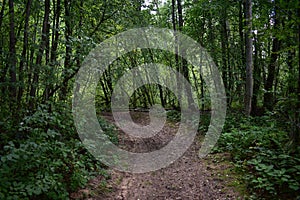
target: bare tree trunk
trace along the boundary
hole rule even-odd
[[[7,67],[9,66],[5,66],[4,56],[3,51],[3,44],[4,40],[2,35],[1,39],[0,48],[0,65],[1,69],[2,67],[4,68],[1,70],[0,81],[2,84],[5,80],[6,75],[7,71]],[[2,26],[4,14],[4,12],[6,4],[6,0],[3,0],[1,9],[0,14],[0,34],[2,31]],[[3,97],[4,95],[6,86],[2,86],[0,87],[1,91]],[[2,99],[1,97],[0,100]]]
[[[240,80],[246,80],[246,78],[245,74],[246,70],[244,70],[244,66],[246,62],[245,55],[246,57],[245,48],[245,35],[244,31],[245,23],[245,0],[241,0],[243,1],[239,1],[239,37],[240,41],[239,45],[240,49],[240,56],[238,64],[237,62],[238,70],[242,72],[236,75],[236,80],[242,79]],[[240,91],[244,89],[245,84],[241,82],[237,82],[235,87],[236,87],[235,91]]]
[[[19,72],[19,79],[20,85],[18,93],[18,102],[20,102],[23,94],[25,82],[24,84],[24,74],[23,72],[24,68],[24,64],[26,63],[26,67],[28,62],[26,62],[25,61],[27,56],[28,40],[29,19],[30,15],[31,9],[32,0],[28,0],[26,5],[25,14],[25,21],[23,37],[23,45],[22,56],[20,61]]]
[[[263,101],[264,108],[266,108],[268,110],[272,110],[273,104],[274,104],[273,97],[273,93],[272,89],[275,77],[277,62],[278,57],[278,53],[280,49],[280,43],[279,39],[275,36],[273,40],[272,46],[271,57],[270,62],[268,66],[268,74],[264,88],[266,92],[265,91],[264,98],[264,103]],[[276,11],[276,13],[274,17],[274,29],[278,29],[279,23],[278,15]]]
[[[251,0],[246,0],[246,22],[247,24],[246,29],[247,27],[246,34],[246,77],[245,104],[245,111],[248,117],[249,115],[250,117],[251,110],[252,108],[251,103],[252,105],[253,87],[253,60],[252,56],[253,50],[252,44],[253,46],[252,35],[252,4]]]
[[[68,77],[67,72],[70,69],[71,65],[71,56],[72,52],[71,41],[72,32],[71,23],[71,15],[70,8],[71,0],[66,0],[64,1],[65,17],[65,26],[66,24],[65,31],[65,37],[66,41],[65,52],[64,69],[62,76],[63,81],[64,80]],[[59,96],[60,100],[66,100],[68,88],[68,81],[61,86],[61,91]]]
[[[298,86],[297,90],[298,96],[297,94],[298,99],[297,106],[297,110],[295,115],[296,123],[296,129],[295,133],[294,146],[297,147],[299,146],[300,142],[300,23],[298,26]],[[300,19],[300,8],[298,8],[298,19]]]
[[[244,39],[243,26],[244,28],[243,18],[244,20],[243,15],[243,1],[238,1],[240,2],[239,5],[239,30],[240,44],[242,59],[242,63],[244,63],[245,59],[245,52],[244,43],[245,45]]]
[[[189,73],[188,64],[186,60],[177,56],[178,62],[178,71],[183,73],[183,75],[188,82],[190,82],[189,79]],[[183,17],[183,13],[182,2],[181,0],[177,0],[178,19],[178,27],[179,31],[183,31],[184,22]],[[190,109],[194,109],[193,101],[192,96],[192,92],[190,87],[188,86],[190,85],[183,85],[179,87],[185,86],[182,88],[187,91],[184,91],[184,95],[187,95],[188,105],[188,106]],[[178,51],[180,51],[183,55],[186,53],[184,49],[180,49],[180,46],[178,46]],[[180,82],[179,84],[181,84]]]
[[[28,60],[29,64],[28,65],[30,66],[28,72],[28,82],[26,90],[29,91],[31,90],[31,82],[32,78],[35,68],[34,61],[34,57],[36,49],[37,48],[30,48],[29,51],[29,56]],[[38,26],[40,18],[40,12],[39,10],[36,16],[36,22],[34,24],[34,29],[32,33],[32,39],[31,39],[33,44],[36,44],[37,38]],[[29,104],[31,103],[30,96],[30,92],[27,92],[26,97],[26,103],[30,102],[29,103]]]
[[[254,77],[253,90],[252,107],[251,114],[253,115],[257,115],[259,114],[258,109],[257,102],[258,104],[258,96],[261,83],[261,71],[260,66],[261,68],[258,52],[260,52],[259,43],[258,45],[258,40],[259,39],[255,38],[254,43],[255,48],[254,55],[255,55],[254,60]]]
[[[50,62],[49,64],[51,68],[49,73],[50,79],[53,78],[53,69],[57,64],[57,53],[59,38],[60,34],[59,32],[60,24],[61,6],[61,0],[57,0],[55,6],[55,1],[53,1],[54,5],[53,4],[54,12],[54,16],[55,16],[53,24],[52,41],[52,43],[50,53]],[[53,84],[48,82],[47,84],[43,95],[44,101],[48,101],[51,96],[50,95],[51,90],[53,90]]]
[[[1,9],[0,14],[0,32],[2,32],[2,26],[4,15],[5,8],[6,4],[6,0],[3,0]],[[2,56],[3,52],[3,46],[4,45],[0,44],[0,53],[1,59],[3,55]],[[0,79],[1,82],[3,80],[1,79]],[[3,61],[3,59],[0,60]],[[2,76],[1,77],[2,79]]]
[[[172,20],[173,30],[176,32],[177,30],[177,25],[176,8],[176,1],[174,0],[172,0]],[[179,61],[178,50],[179,52],[178,45],[178,41],[176,33],[175,33],[175,65],[178,72],[180,73],[181,70]],[[178,96],[178,100],[181,99],[181,84],[177,81],[177,88]],[[179,105],[175,105],[176,109],[179,109]],[[179,79],[178,75],[177,77],[177,80]]]
[[[230,97],[229,99],[230,93],[230,87],[229,79],[230,81],[229,70],[229,55],[228,57],[229,49],[228,39],[227,20],[227,11],[226,13],[227,8],[225,6],[223,9],[223,16],[221,20],[221,34],[222,58],[222,77],[224,84],[224,85],[226,92],[227,99],[227,103],[229,103]]]
[[[42,62],[43,55],[46,47],[49,35],[49,25],[50,5],[50,0],[45,0],[44,17],[43,21],[42,34],[41,40],[40,42],[38,54],[36,60],[36,64],[34,68],[33,80],[31,85],[30,96],[31,97],[29,105],[30,105],[30,108],[34,108],[36,94],[38,86],[39,81],[40,69]]]
[[[15,102],[17,93],[16,83],[17,79],[16,74],[16,66],[17,62],[16,57],[16,39],[15,30],[14,11],[14,4],[13,0],[9,0],[9,19],[10,23],[9,40],[9,62],[10,82],[10,95],[12,102]]]

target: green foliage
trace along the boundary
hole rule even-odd
[[[19,139],[14,139],[7,143],[1,151],[0,174],[0,199],[68,199],[69,193],[85,185],[92,176],[103,172],[103,166],[92,157],[85,149],[77,137],[72,120],[72,116],[69,108],[65,105],[61,105],[51,106],[51,114],[49,111],[50,105],[42,105],[32,116],[26,116],[20,126],[16,128]],[[106,130],[110,130],[109,134],[112,139],[117,142],[112,128],[102,120],[101,125]]]
[[[0,32],[0,102],[1,106],[0,117],[0,199],[66,199],[69,192],[85,184],[92,172],[102,171],[100,164],[96,162],[80,143],[72,119],[69,106],[56,102],[70,99],[75,72],[80,68],[85,57],[97,44],[118,33],[133,28],[150,26],[170,28],[174,27],[198,41],[211,55],[222,76],[228,99],[228,105],[232,108],[242,108],[245,95],[241,94],[245,83],[245,33],[248,28],[245,25],[245,5],[242,1],[183,0],[184,27],[179,27],[179,19],[178,6],[173,4],[175,19],[172,19],[172,4],[170,0],[160,7],[158,1],[147,1],[148,6],[142,6],[143,1],[114,0],[108,1],[96,1],[92,0],[80,1],[50,1],[50,7],[46,8],[45,1],[32,1],[31,6],[23,1],[14,1],[13,7],[9,6],[7,1],[1,1]],[[215,151],[230,151],[236,165],[246,171],[249,185],[257,194],[267,194],[273,197],[284,193],[299,194],[299,121],[298,77],[299,43],[296,42],[299,34],[299,0],[277,1],[255,0],[253,4],[253,39],[254,95],[257,108],[267,101],[273,102],[270,111],[275,120],[270,117],[247,118],[237,113],[231,114],[227,119],[223,134]],[[145,63],[161,63],[181,72],[186,71],[182,61],[177,62],[173,53],[155,49],[134,50],[113,62],[100,79],[101,83],[97,89],[96,104],[97,110],[106,111],[110,110],[110,99],[117,80],[132,68]],[[161,95],[158,86],[148,86],[139,88],[134,94],[130,106],[146,108],[158,102],[165,102],[165,107],[176,108],[178,104],[173,92],[163,88]],[[209,91],[199,74],[193,74],[196,69],[186,65],[187,77],[199,99],[209,109]],[[114,144],[118,142],[115,128],[99,117],[99,124]],[[203,114],[198,131],[206,133],[210,120],[210,116]],[[182,118],[178,111],[168,111],[167,116],[169,120],[177,122]],[[273,53],[275,38],[279,40],[280,48]],[[274,79],[269,89],[262,89],[270,79]],[[272,93],[273,99],[264,98],[264,94]],[[278,27],[275,26],[275,18],[278,18]],[[49,20],[44,16],[49,11]],[[11,37],[16,34],[17,42]],[[39,104],[47,101],[43,106]],[[277,58],[272,61],[275,54]]]
[[[108,137],[112,143],[116,144],[118,143],[118,139],[116,127],[113,125],[109,123],[104,119],[100,117],[98,120],[100,126],[104,132]]]
[[[220,139],[217,147],[214,151],[221,152],[230,152],[237,167],[246,173],[245,179],[251,192],[256,194],[257,197],[263,195],[272,198],[289,194],[299,195],[300,183],[300,158],[300,149],[294,154],[289,153],[289,152],[285,145],[288,141],[288,134],[280,129],[277,125],[275,120],[268,116],[251,118],[246,118],[240,115],[231,115],[227,120],[225,127],[225,130]]]
[[[180,121],[181,117],[181,113],[179,111],[175,110],[169,110],[171,111],[167,111],[167,119],[171,121],[176,122]]]
[[[300,159],[283,153],[279,153],[273,150],[261,151],[252,159],[247,162],[247,164],[252,170],[251,174],[246,177],[250,182],[250,186],[252,186],[256,189],[262,190],[266,190],[270,194],[275,196],[281,193],[294,193],[299,192],[300,186]]]
[[[209,125],[210,123],[211,115],[208,113],[201,113],[200,118],[200,122],[198,130],[199,131],[202,133],[206,133],[208,130]]]

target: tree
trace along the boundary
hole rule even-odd
[[[16,54],[16,44],[15,25],[15,19],[14,6],[14,2],[13,0],[9,0],[9,17],[10,21],[9,44],[9,64],[8,66],[10,74],[10,92],[11,102],[15,102],[17,93],[16,83],[17,79],[16,70],[17,61]]]
[[[39,46],[38,54],[37,54],[35,66],[33,68],[33,79],[31,84],[30,95],[30,106],[32,109],[36,106],[35,103],[36,99],[36,95],[38,87],[40,74],[40,71],[42,67],[42,60],[47,44],[49,41],[49,33],[50,29],[49,25],[50,7],[50,0],[45,0],[44,9],[44,13],[42,29],[42,34]]]
[[[23,35],[23,45],[22,54],[20,62],[19,71],[19,79],[20,85],[18,93],[18,102],[21,102],[21,99],[23,95],[24,89],[24,84],[25,86],[24,79],[24,66],[27,70],[27,65],[26,58],[28,50],[28,44],[29,26],[29,22],[30,14],[31,10],[32,0],[28,0],[26,5],[25,14],[25,19]],[[19,104],[20,106],[20,103]]]
[[[268,110],[272,110],[272,109],[274,105],[273,92],[272,90],[274,82],[276,70],[277,62],[278,57],[280,48],[280,42],[278,36],[275,34],[274,34],[272,42],[272,48],[271,52],[270,61],[268,65],[268,73],[266,81],[264,86],[265,92],[263,101],[264,108],[266,108]],[[274,5],[273,11],[271,14],[274,25],[274,29],[275,31],[279,30],[279,14]],[[274,4],[276,3],[275,1]]]
[[[245,105],[245,111],[248,116],[249,116],[251,112],[251,108],[253,92],[253,74],[252,70],[253,66],[253,60],[252,56],[253,50],[252,31],[252,0],[246,0],[245,6],[246,14],[246,28],[247,28],[245,36],[246,36],[246,86]]]

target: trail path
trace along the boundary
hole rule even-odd
[[[228,185],[236,180],[231,175],[232,166],[226,162],[218,162],[214,156],[209,156],[205,159],[199,159],[197,153],[201,145],[197,137],[192,146],[186,151],[182,157],[164,169],[152,172],[140,174],[134,174],[110,170],[111,178],[108,182],[108,187],[110,191],[103,194],[89,195],[89,200],[167,200],[211,200],[242,199],[238,192],[233,188]],[[142,139],[134,139],[120,131],[120,147],[133,152],[147,152],[159,149],[170,141],[176,133],[179,124],[168,122],[162,131],[152,138]],[[136,123],[147,124],[149,120],[147,113],[142,113],[135,112],[131,114],[133,119]],[[90,183],[96,189],[100,181],[96,179]],[[110,114],[106,113],[105,117],[108,121],[113,122],[113,118]],[[224,154],[217,157],[227,160],[228,155]]]

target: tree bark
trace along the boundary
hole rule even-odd
[[[18,93],[18,102],[20,102],[23,95],[24,87],[25,83],[24,82],[24,74],[23,72],[24,68],[24,64],[26,64],[25,68],[27,65],[28,61],[26,61],[28,44],[28,40],[29,24],[29,20],[31,9],[32,0],[28,0],[26,5],[25,14],[25,20],[23,38],[23,43],[22,56],[20,61],[19,72],[19,79],[20,85]]]
[[[9,66],[5,66],[5,62],[4,59],[5,55],[3,53],[3,46],[4,40],[2,36],[0,46],[0,65],[5,69],[1,69],[0,83],[1,82],[2,84],[5,80],[6,75],[7,71],[7,67]],[[1,9],[0,14],[0,32],[2,32],[2,26],[4,14],[4,12],[6,4],[6,0],[3,0]],[[6,86],[5,88],[5,86],[1,86],[0,88],[2,93],[2,96],[4,96]]]
[[[258,52],[260,52],[260,50],[257,37],[255,37],[254,44],[255,48],[254,55],[254,76],[253,91],[252,106],[251,115],[258,115],[258,105],[257,107],[259,91],[261,83],[261,71],[260,66],[261,68]]]
[[[273,99],[273,94],[272,87],[273,87],[276,70],[277,63],[278,53],[280,49],[280,42],[277,36],[274,36],[274,38],[272,42],[272,48],[270,62],[268,66],[268,73],[266,81],[264,88],[265,89],[264,100],[263,104],[265,109],[270,110],[272,110],[274,102]],[[273,17],[274,21],[274,28],[275,30],[278,29],[279,23],[279,19],[278,15],[275,9],[275,16]]]
[[[49,64],[50,68],[49,75],[51,80],[54,76],[53,73],[53,69],[57,64],[57,52],[60,34],[59,32],[60,24],[61,6],[61,0],[57,0],[55,6],[55,0],[53,5],[54,9],[54,16],[55,16],[53,24],[52,41],[52,43],[50,53],[50,62]],[[53,84],[48,82],[47,84],[43,95],[44,101],[48,101],[51,96],[50,95],[51,90],[53,90]]]
[[[15,27],[14,6],[14,2],[13,0],[9,0],[9,21],[10,25],[9,38],[9,63],[10,83],[10,95],[12,102],[15,102],[17,93],[16,84],[17,79],[16,74],[16,66],[17,62],[16,53],[16,42]]]
[[[43,20],[42,35],[39,47],[38,55],[37,56],[35,65],[34,69],[33,80],[31,85],[30,94],[31,99],[29,104],[31,109],[33,109],[35,106],[35,99],[39,81],[40,70],[42,62],[43,55],[46,47],[49,35],[49,25],[50,5],[50,0],[45,0],[44,16]]]
[[[251,110],[252,108],[251,103],[252,105],[253,85],[253,74],[252,70],[253,66],[253,60],[252,56],[253,50],[252,44],[253,46],[252,35],[252,4],[251,0],[246,0],[246,25],[247,23],[246,29],[247,27],[246,34],[246,77],[245,104],[245,111],[247,116],[250,116]]]
[[[176,33],[177,29],[177,25],[176,8],[176,1],[174,0],[172,0],[172,23],[173,29],[175,32],[175,36],[174,34],[175,40],[175,64],[176,68],[179,73],[181,72],[180,63],[178,53],[179,52],[177,35]],[[177,86],[178,100],[181,99],[181,84],[177,81]],[[180,104],[179,106],[179,104],[175,106],[177,110],[178,109],[179,109]],[[177,77],[177,80],[179,79],[178,75]]]
[[[298,24],[298,86],[297,90],[298,96],[297,94],[298,99],[297,106],[297,110],[295,115],[296,123],[296,127],[294,145],[296,147],[298,147],[300,143],[300,24]],[[298,15],[298,19],[300,19],[300,8],[298,8]]]
[[[68,78],[67,72],[71,67],[71,56],[72,52],[71,41],[72,32],[71,21],[71,15],[70,8],[71,0],[66,0],[64,1],[65,17],[65,36],[66,42],[65,51],[64,70],[62,76],[62,78],[64,81],[67,76]],[[66,82],[61,88],[60,94],[59,96],[60,100],[66,100],[67,96],[68,86],[68,82]]]
[[[227,101],[228,104],[229,100],[230,92],[229,83],[229,79],[228,72],[229,72],[228,68],[229,66],[228,61],[229,57],[227,57],[229,49],[228,41],[227,24],[226,25],[227,16],[226,7],[224,7],[223,10],[223,16],[221,20],[221,31],[220,29],[221,35],[222,59],[222,77],[224,84],[224,86],[226,91]]]

